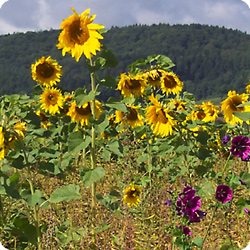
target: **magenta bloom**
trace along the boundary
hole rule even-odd
[[[191,235],[191,231],[189,227],[185,226],[179,226],[179,228],[183,230],[183,234],[186,235],[192,236]]]
[[[230,137],[231,136],[227,135],[223,137],[222,140],[222,144],[225,145],[227,144],[230,139]]]
[[[220,185],[218,186],[217,187],[215,197],[219,202],[225,203],[230,200],[232,199],[233,195],[232,189],[229,186],[225,185]]]
[[[250,215],[250,211],[246,208],[243,208],[245,212],[249,215]]]
[[[250,145],[250,139],[246,136],[235,136],[232,140],[232,145],[230,151],[234,156],[239,157],[244,161],[249,161]]]
[[[199,196],[195,196],[195,194],[196,190],[189,186],[186,186],[179,194],[177,201],[176,206],[177,215],[183,215],[188,217],[190,223],[191,222],[200,222],[200,218],[201,220],[205,215],[206,217],[206,213],[199,210],[199,209],[201,206],[201,199]]]

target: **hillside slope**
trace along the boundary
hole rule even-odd
[[[118,66],[108,72],[114,77],[127,70],[127,66],[140,58],[145,58],[149,55],[158,54],[162,54],[171,58],[176,65],[173,70],[185,84],[185,90],[193,93],[198,100],[210,97],[224,97],[230,89],[239,92],[245,91],[245,87],[250,78],[250,35],[242,32],[229,29],[197,24],[187,25],[174,25],[160,24],[151,26],[141,25],[135,25],[121,28],[115,27],[111,28],[104,36],[103,42],[116,56],[119,61]],[[59,30],[51,30],[48,31],[20,33],[0,36],[0,95],[4,94],[23,93],[31,93],[35,83],[31,77],[30,65],[38,58],[51,55],[53,59],[57,60],[59,64],[63,66],[63,74],[60,86],[70,91],[84,85],[89,86],[90,80],[84,57],[77,64],[74,60],[68,53],[64,58],[56,47]],[[105,92],[107,96],[111,92]]]

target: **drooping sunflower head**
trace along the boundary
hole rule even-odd
[[[133,95],[136,96],[143,96],[144,94],[145,89],[147,86],[146,80],[144,76],[143,75],[139,75],[133,76],[129,74],[128,76],[124,73],[120,75],[122,76],[121,77],[117,87],[117,90],[121,90],[121,92],[124,97],[128,97],[128,96],[132,97]]]
[[[6,144],[8,144],[5,141],[5,134],[4,130],[2,126],[0,126],[0,149],[1,147],[0,154],[0,160],[3,160],[5,155],[7,154],[9,150]]]
[[[182,91],[183,87],[183,82],[172,72],[167,72],[162,76],[161,81],[161,86],[163,93],[169,94],[173,94],[176,95],[180,93]]]
[[[64,108],[63,107],[63,103],[64,99],[62,94],[61,91],[55,88],[48,88],[50,89],[45,89],[41,95],[40,96],[41,109],[46,110],[44,111],[51,113],[49,114],[53,115],[57,113],[60,113],[60,109]]]
[[[61,27],[62,31],[58,38],[59,43],[57,44],[57,48],[62,49],[62,54],[70,53],[74,57],[77,62],[83,53],[89,60],[93,55],[96,55],[96,51],[100,51],[101,45],[98,39],[103,39],[102,35],[97,31],[105,27],[103,25],[95,24],[91,23],[94,21],[95,15],[89,16],[90,10],[89,8],[80,15],[76,13],[76,11],[72,8],[74,14],[69,17],[62,22]]]
[[[145,121],[149,124],[151,124],[151,128],[153,129],[153,133],[156,135],[160,135],[163,137],[165,137],[174,133],[174,128],[177,124],[177,121],[169,114],[170,110],[162,105],[158,100],[157,98],[153,96],[153,93],[149,98],[153,105],[149,106],[150,107],[145,108],[146,112],[146,116]]]
[[[137,207],[140,201],[139,196],[140,196],[141,188],[138,186],[134,185],[134,183],[131,183],[131,185],[125,189],[125,194],[123,198],[124,200],[124,204],[128,204],[129,207],[133,207],[133,206]]]
[[[38,115],[42,123],[41,127],[47,129],[51,126],[51,123],[48,122],[49,118],[47,117],[43,111],[39,110],[36,112],[37,117]]]
[[[140,107],[141,106],[137,106],[127,105],[128,111],[127,113],[119,111],[118,109],[115,113],[116,120],[115,118],[115,121],[116,123],[120,123],[121,121],[121,125],[130,125],[130,126],[132,129],[138,126],[142,126],[143,124],[143,117],[139,114],[138,110]]]
[[[144,73],[143,72],[143,76],[146,78],[148,84],[154,88],[155,90],[156,86],[161,86],[161,78],[164,74],[168,73],[167,72],[161,69],[152,69]]]
[[[191,112],[190,120],[191,119],[193,121],[197,120],[204,121],[204,118],[205,120],[207,114],[205,112],[202,105],[194,105],[194,109]]]
[[[184,111],[186,110],[185,106],[187,103],[188,102],[184,102],[180,100],[172,99],[174,100],[172,100],[168,103],[168,107],[171,107],[172,110],[177,111],[179,110]]]
[[[203,102],[202,104],[202,108],[204,111],[206,115],[205,119],[204,117],[204,122],[212,122],[216,120],[218,116],[219,110],[211,101],[207,101],[209,102]]]
[[[56,85],[60,80],[60,78],[62,74],[61,66],[55,61],[57,60],[52,60],[50,56],[46,58],[44,57],[40,58],[36,63],[31,65],[32,76],[33,80],[37,81],[37,82],[43,86],[48,88],[54,86],[52,85]]]
[[[241,95],[236,93],[236,91],[229,91],[228,93],[228,97],[223,101],[221,103],[221,109],[224,115],[225,121],[230,124],[234,125],[234,124],[238,123],[242,124],[244,122],[233,114],[236,111],[241,112],[250,111],[250,107],[249,105],[238,107],[241,104],[243,104],[247,102],[248,100],[248,95],[244,93],[242,94]]]
[[[14,142],[18,140],[23,140],[25,133],[26,129],[27,130],[26,126],[26,122],[17,122],[14,126],[14,127],[11,132],[9,131],[7,138],[4,138],[8,141],[7,144],[8,147],[13,149],[15,146]]]
[[[82,125],[80,126],[89,125],[90,125],[89,118],[92,113],[91,108],[91,102],[87,102],[80,106],[78,106],[76,105],[76,101],[73,101],[70,106],[67,115],[71,117],[72,122],[76,122],[77,123]],[[103,111],[101,107],[101,103],[99,101],[95,100],[95,110],[96,118],[98,119]]]

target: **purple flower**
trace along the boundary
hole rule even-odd
[[[244,181],[240,179],[239,180],[242,185],[246,185],[248,184]]]
[[[164,206],[165,205],[171,206],[172,202],[172,200],[168,200],[164,202]]]
[[[225,145],[227,144],[231,137],[228,135],[227,135],[223,137],[222,140],[222,144]]]
[[[225,185],[220,185],[218,186],[217,187],[215,197],[219,202],[225,203],[230,200],[232,199],[233,195],[232,189],[229,186]]]
[[[189,222],[193,223],[194,222],[200,222],[201,219],[206,216],[207,213],[197,209],[196,211],[192,212],[190,211],[188,212]]]
[[[186,226],[178,226],[180,227],[178,228],[183,230],[183,234],[186,235],[192,236],[190,235],[192,234],[190,228]]]
[[[243,208],[245,212],[249,215],[250,215],[250,210],[246,209],[248,208]]]
[[[232,145],[230,151],[234,156],[239,157],[244,161],[249,161],[250,145],[250,139],[246,136],[235,136],[232,140]]]
[[[176,207],[177,215],[182,215],[187,216],[190,222],[199,222],[201,218],[203,218],[206,214],[206,213],[199,210],[198,210],[201,206],[201,199],[199,196],[195,196],[195,194],[196,190],[189,186],[186,186],[179,195],[178,199],[177,200]]]

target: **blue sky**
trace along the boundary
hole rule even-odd
[[[228,0],[125,0],[34,0],[0,0],[0,34],[4,34],[16,32],[36,31],[54,29],[59,29],[61,21],[72,14],[71,5],[75,8],[76,12],[80,13],[89,8],[91,9],[90,14],[96,14],[95,23],[104,24],[107,29],[113,26],[123,26],[135,24],[146,24],[148,25],[161,23],[178,24],[187,24],[196,23],[205,24],[241,30],[250,34],[250,9],[248,3],[250,6],[250,0]]]

